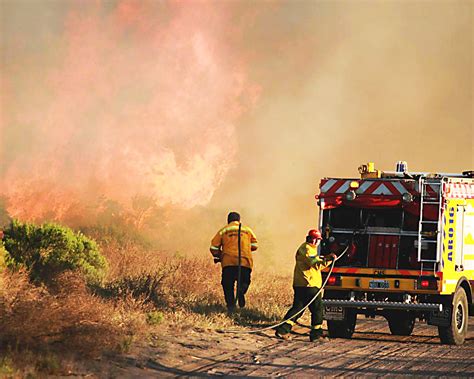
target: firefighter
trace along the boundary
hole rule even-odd
[[[321,270],[329,266],[332,260],[336,259],[336,255],[332,253],[323,258],[319,257],[317,251],[317,247],[322,239],[321,232],[315,229],[309,231],[305,242],[301,244],[296,253],[295,258],[296,262],[294,270],[293,286],[294,292],[294,296],[293,305],[285,315],[284,320],[289,320],[276,328],[275,336],[284,340],[291,338],[289,334],[297,319],[305,312],[295,315],[300,311],[310,302],[320,289],[322,284]],[[309,307],[311,314],[311,322],[310,341],[316,341],[324,339],[322,328],[323,316],[322,293],[321,292]]]
[[[215,263],[220,262],[222,267],[222,278],[221,282],[227,307],[228,313],[234,313],[236,306],[236,297],[240,308],[245,307],[245,295],[249,287],[251,280],[251,273],[253,266],[253,259],[252,254],[258,247],[257,239],[253,231],[247,226],[240,224],[240,215],[236,212],[229,212],[227,220],[228,224],[217,232],[211,242],[210,251],[214,258]],[[234,295],[234,288],[237,281],[237,296]],[[239,247],[239,228],[240,230],[240,250]]]

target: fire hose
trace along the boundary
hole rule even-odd
[[[241,229],[242,225],[239,221],[238,236],[238,267],[237,286],[237,295],[235,300],[236,302],[237,303],[240,296],[242,296],[241,293],[241,266]]]
[[[250,334],[257,333],[268,330],[276,328],[281,325],[282,325],[297,316],[304,312],[316,299],[322,292],[327,283],[329,278],[331,275],[336,261],[342,258],[347,252],[350,246],[349,242],[344,250],[337,258],[332,261],[330,269],[327,276],[318,292],[314,296],[300,311],[288,318],[276,324],[261,328],[257,329],[249,330],[239,330],[237,329],[219,330],[216,331],[224,333],[243,334]]]

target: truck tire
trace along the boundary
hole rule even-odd
[[[442,343],[452,345],[462,345],[464,342],[467,334],[468,326],[468,304],[466,292],[461,286],[456,291],[453,298],[451,316],[451,321],[449,326],[438,326],[439,337]]]
[[[411,335],[414,328],[415,322],[415,316],[412,312],[406,311],[393,311],[386,315],[389,326],[392,335],[407,336]]]
[[[344,320],[327,320],[328,331],[330,338],[345,338],[350,339],[354,332],[356,324],[357,314],[354,309],[347,309],[344,316]]]

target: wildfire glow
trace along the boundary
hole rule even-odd
[[[231,43],[239,33],[232,27],[231,14],[224,6],[202,2],[192,4],[122,1],[110,10],[102,2],[90,3],[84,8],[79,1],[68,13],[64,21],[60,62],[51,69],[47,82],[50,101],[45,109],[33,109],[16,120],[32,127],[36,142],[34,148],[9,164],[1,181],[2,191],[8,202],[8,211],[12,216],[30,219],[52,218],[61,219],[93,196],[103,195],[110,199],[126,203],[137,194],[151,196],[160,205],[170,204],[186,208],[207,203],[233,163],[237,150],[235,122],[256,98],[257,88],[248,82],[242,57],[238,56]]]

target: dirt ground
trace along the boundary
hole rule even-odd
[[[391,336],[385,319],[367,320],[359,316],[356,332],[351,340],[335,339],[320,343],[310,343],[308,336],[309,329],[304,324],[309,321],[303,318],[302,325],[295,327],[292,341],[283,341],[275,339],[271,331],[255,334],[228,334],[204,330],[188,330],[177,333],[165,328],[148,342],[137,345],[128,355],[117,357],[103,358],[94,362],[87,370],[74,374],[85,376],[132,378],[139,377],[216,376],[289,376],[293,377],[350,375],[359,376],[433,376],[474,377],[474,318],[470,318],[470,330],[466,343],[462,346],[448,346],[440,344],[437,334],[437,328],[420,323],[416,324],[412,337]]]

